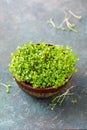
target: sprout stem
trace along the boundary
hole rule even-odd
[[[2,83],[0,83],[2,85],[8,89],[8,86],[6,84]]]
[[[1,82],[0,85],[4,86],[6,89],[6,93],[9,93],[10,89],[9,91],[9,86]]]
[[[68,12],[73,16],[78,19],[82,19],[82,16],[78,16],[75,14],[70,10]]]
[[[65,12],[64,11],[65,15],[64,19],[59,26],[56,26],[52,18],[50,18],[47,22],[47,23],[52,25],[56,30],[61,29],[64,31],[67,30],[68,27],[68,30],[73,31],[77,33],[79,31],[75,29],[74,30],[75,24],[71,24],[69,21],[70,17],[66,15],[69,15]],[[74,14],[71,10],[68,10],[68,14],[69,13],[76,18],[81,20],[82,18],[82,16],[78,16]],[[64,28],[63,26],[65,22],[67,26],[67,28]]]
[[[70,96],[74,93],[70,93],[70,90],[75,86],[71,86],[70,88],[65,91],[67,92],[64,92],[64,93],[53,98],[53,99],[49,105],[50,105],[52,111],[53,109],[54,111],[54,109],[57,104],[62,105],[63,102],[66,97],[66,96]]]
[[[55,29],[56,26],[52,18],[51,18],[46,22],[49,24],[51,24]]]
[[[70,23],[68,18],[67,18],[65,19],[66,23],[67,26],[70,31],[73,31],[77,33],[79,31],[73,28],[75,25]]]

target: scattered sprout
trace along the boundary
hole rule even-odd
[[[11,84],[6,85],[9,87],[11,87]]]
[[[72,99],[72,101],[70,101],[74,104],[77,104],[77,99]]]
[[[78,33],[79,31],[70,27],[69,26],[68,30],[71,31]]]
[[[67,29],[63,27],[61,29],[64,31],[68,30]]]
[[[82,18],[82,16],[79,16],[75,14],[70,10],[68,12],[73,16],[76,18],[81,20]]]
[[[51,18],[46,22],[49,24],[51,24],[55,29],[56,27],[56,26],[52,18]]]
[[[73,31],[77,33],[79,31],[75,29],[74,30],[75,24],[72,24],[70,23],[68,18],[65,19],[65,20],[67,27],[69,31]]]
[[[6,89],[6,93],[9,93],[11,91],[8,89]]]
[[[67,16],[65,12],[65,16],[64,19],[59,26],[56,26],[52,18],[51,18],[46,22],[49,24],[50,24],[57,30],[62,29],[60,30],[66,31],[67,30],[72,31],[76,33],[80,32],[76,29],[75,28],[76,25],[74,23],[70,23],[69,19],[71,18],[69,17],[65,17]],[[82,16],[78,16],[74,14],[71,10],[68,10],[68,14],[69,13],[76,18],[81,20],[82,18]],[[67,27],[67,28],[64,27],[64,23]]]
[[[0,85],[4,86],[6,89],[6,93],[9,93],[10,91],[9,87],[11,87],[10,83],[9,85],[8,83],[7,85],[1,82]]]
[[[69,88],[65,91],[67,92],[64,92],[64,93],[54,97],[51,101],[51,103],[49,105],[51,110],[55,110],[54,109],[56,105],[61,106],[62,106],[63,103],[66,97],[69,96],[73,95],[74,94],[70,92],[73,87],[73,86]],[[75,101],[74,100],[74,102],[75,102]]]

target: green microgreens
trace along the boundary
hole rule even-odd
[[[25,44],[21,46],[18,47],[15,52],[11,55],[11,60],[12,58],[10,65],[9,63],[9,68],[10,72],[14,75],[12,76],[16,78],[20,81],[24,81],[23,82],[29,83],[35,88],[45,88],[51,86],[54,88],[57,88],[64,84],[66,79],[73,73],[76,71],[75,64],[78,59],[76,53],[72,52],[71,48],[68,46],[65,47],[61,46],[55,46],[50,45],[50,46],[46,43],[42,43],[38,44]]]
[[[9,87],[12,85],[9,84],[7,85],[1,82],[0,85],[4,86],[6,89],[6,93],[9,93],[10,91]]]
[[[73,86],[69,88],[65,91],[67,92],[64,92],[64,93],[54,97],[51,101],[51,103],[49,105],[51,110],[55,110],[54,109],[57,104],[58,106],[62,106],[63,103],[66,97],[69,96],[73,95],[74,94],[70,92],[73,87]]]

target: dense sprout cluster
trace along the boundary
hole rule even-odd
[[[11,62],[9,65],[9,69],[10,71],[17,80],[25,82],[31,84],[33,88],[45,88],[50,87],[57,88],[64,84],[65,80],[74,72],[76,71],[75,66],[77,58],[75,53],[70,50],[72,49],[68,46],[65,47],[65,48],[62,46],[49,45],[46,43],[41,43],[39,44],[24,44],[19,46],[13,54],[11,54]]]

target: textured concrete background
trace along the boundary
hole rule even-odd
[[[47,130],[70,129],[87,129],[87,0],[0,0],[0,82],[9,83],[12,85],[10,94],[6,94],[4,87],[0,86],[0,130]],[[13,80],[11,75],[8,69],[8,65],[10,61],[10,53],[14,51],[19,43],[27,42],[30,38],[34,42],[40,42],[42,41],[51,42],[55,44],[60,44],[64,45],[68,44],[72,46],[73,51],[77,52],[80,58],[80,61],[78,61],[77,66],[79,70],[78,73],[74,74],[72,80],[66,87],[75,86],[73,90],[74,94],[73,96],[66,99],[62,107],[56,107],[55,111],[51,111],[48,106],[50,99],[37,99],[30,96],[24,93],[16,84]],[[73,18],[72,20],[77,26],[79,33],[70,32],[66,31],[55,31],[52,27],[47,24],[47,20],[50,18],[54,18],[56,24],[59,24],[63,20],[64,16],[64,11],[67,7],[78,15],[82,15],[83,19],[81,22]],[[73,99],[78,99],[78,104],[72,104],[71,101]]]

